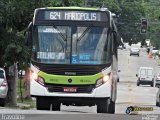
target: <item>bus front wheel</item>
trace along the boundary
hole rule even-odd
[[[4,107],[5,105],[5,101],[6,103],[5,99],[0,98],[0,106]]]
[[[108,109],[109,107],[108,112],[109,113],[110,113],[114,114],[115,112],[115,101],[114,103],[111,99],[110,102]]]
[[[103,100],[98,102],[97,105],[97,113],[108,113],[108,106],[109,108],[108,100],[106,99]]]
[[[56,103],[52,103],[52,111],[60,111],[61,103],[55,102]]]
[[[36,101],[37,110],[50,110],[50,102],[48,101],[46,101],[48,100],[42,97],[38,97],[37,96]]]

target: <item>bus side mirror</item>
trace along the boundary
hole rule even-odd
[[[136,74],[136,77],[138,77],[138,74]]]
[[[28,46],[31,42],[32,36],[30,31],[26,31],[25,34],[25,45],[27,45]]]
[[[116,31],[112,31],[113,33],[114,40],[118,41],[117,40],[117,32]]]
[[[33,27],[33,23],[31,22],[30,22],[27,29],[24,34],[25,36],[25,45],[30,45],[32,40],[32,33],[31,32]]]
[[[117,31],[113,30],[112,32],[113,34],[113,38],[115,42],[116,40],[116,46],[117,48],[120,44],[121,46],[121,43],[119,35],[118,36]]]

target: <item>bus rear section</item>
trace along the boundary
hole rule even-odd
[[[28,30],[30,37],[27,37],[32,44],[31,73],[31,89],[30,91],[32,96],[36,97],[37,110],[51,110],[59,111],[62,105],[87,106],[92,106],[97,105],[97,113],[115,113],[115,105],[117,89],[117,47],[116,32],[113,23],[111,12],[107,10],[101,10],[93,8],[78,8],[74,7],[71,9],[70,7],[66,8],[59,8],[50,8],[36,9],[34,15],[33,23],[29,26]]]

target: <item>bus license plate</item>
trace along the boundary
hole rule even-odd
[[[65,87],[63,88],[64,92],[77,92],[77,88],[75,87]]]

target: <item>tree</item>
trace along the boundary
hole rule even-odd
[[[78,0],[58,0],[60,1],[54,0],[19,0],[1,0],[0,3],[0,8],[1,6],[0,13],[0,65],[1,67],[5,67],[8,72],[9,65],[10,66],[18,63],[18,68],[19,70],[22,69],[24,70],[29,65],[30,59],[30,48],[24,45],[24,32],[28,25],[32,20],[34,12],[35,9],[38,8],[50,6],[74,6],[72,5],[80,6],[84,4],[84,0],[76,1]]]
[[[145,16],[143,4],[142,6],[141,2],[135,1],[130,1],[126,2],[126,0],[122,0],[118,2],[120,9],[118,12],[118,24],[117,22],[118,29],[124,39],[125,42],[129,42],[132,38],[134,35],[135,39],[131,42],[136,42],[138,41],[133,41],[136,40],[137,40],[139,36],[140,30],[140,23],[139,25],[142,16]],[[126,35],[127,34],[129,35]]]
[[[17,98],[16,94],[17,70],[14,69],[12,76],[8,76],[9,67],[14,64],[13,68],[18,68],[14,66],[16,66],[18,62],[19,64],[19,69],[25,69],[29,62],[30,50],[29,48],[24,45],[24,31],[27,26],[27,25],[33,16],[33,12],[36,7],[39,7],[45,4],[46,3],[42,0],[39,0],[39,2],[30,0],[29,1],[23,0],[20,1],[16,0],[1,0],[0,3],[0,8],[1,6],[0,13],[0,65],[1,67],[5,67],[7,74],[7,78],[10,85],[9,88],[9,93],[11,100],[10,102],[14,104],[14,106],[16,101],[15,99]],[[13,87],[12,89],[10,88]]]

